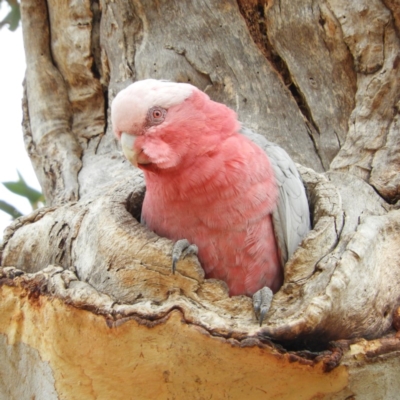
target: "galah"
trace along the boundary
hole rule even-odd
[[[212,101],[204,92],[190,84],[148,79],[135,82],[117,94],[112,104],[111,114],[114,133],[121,142],[123,152],[129,161],[144,172],[146,189],[142,210],[142,222],[151,230],[176,242],[173,254],[174,263],[181,253],[196,251],[207,278],[215,278],[227,282],[230,295],[244,295],[253,296],[254,309],[261,323],[270,306],[273,292],[278,291],[283,281],[283,266],[310,228],[309,208],[303,184],[293,162],[284,150],[246,129],[242,129],[235,112],[223,104]]]

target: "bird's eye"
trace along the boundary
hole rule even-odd
[[[164,108],[156,106],[150,109],[148,113],[147,120],[149,126],[152,126],[161,124],[165,119],[167,112]]]
[[[162,112],[159,110],[153,110],[153,118],[158,119],[162,117]]]

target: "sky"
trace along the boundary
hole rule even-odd
[[[22,120],[22,110],[21,103],[23,90],[22,86],[25,70],[25,59],[24,54],[21,27],[14,32],[10,32],[6,26],[0,32],[0,137],[0,182],[10,181],[14,181],[18,180],[17,170],[20,172],[28,184],[36,189],[41,190],[29,158],[24,147],[23,137],[21,124]],[[4,186],[0,184],[0,199],[6,201],[14,206],[23,213],[26,214],[30,212],[31,208],[28,200],[9,192]],[[5,213],[0,210],[0,241],[5,227],[11,222],[11,218]],[[0,20],[6,11],[6,7],[2,7],[0,11]]]

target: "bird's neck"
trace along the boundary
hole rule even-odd
[[[144,169],[146,184],[148,192],[153,196],[161,197],[170,201],[185,201],[188,197],[188,192],[192,196],[198,194],[209,198],[215,195],[219,195],[226,190],[231,190],[231,185],[224,175],[230,160],[241,158],[240,149],[241,134],[233,134],[220,141],[206,151],[202,152],[199,151],[196,157],[185,159],[178,166],[164,170],[157,168],[157,166],[146,166]],[[235,144],[228,146],[231,151],[226,151],[227,141]],[[238,174],[247,172],[238,170]]]

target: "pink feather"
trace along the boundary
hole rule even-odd
[[[269,286],[275,293],[282,284],[283,274],[274,233],[271,215],[277,204],[278,192],[273,170],[266,154],[256,145],[238,132],[240,128],[235,112],[222,104],[211,101],[206,94],[193,87],[184,100],[168,107],[165,120],[156,126],[146,126],[146,116],[127,113],[125,110],[134,109],[141,100],[131,89],[131,96],[124,96],[124,111],[119,111],[121,101],[117,98],[113,104],[113,126],[118,137],[123,132],[137,136],[134,146],[136,152],[142,152],[151,163],[138,165],[145,173],[146,191],[142,212],[147,227],[159,235],[175,240],[184,238],[197,245],[199,250],[198,256],[208,278],[222,279],[227,283],[231,295],[252,295],[264,286]],[[162,105],[157,102],[157,87],[164,82],[149,80],[148,84],[155,92],[147,107]]]

